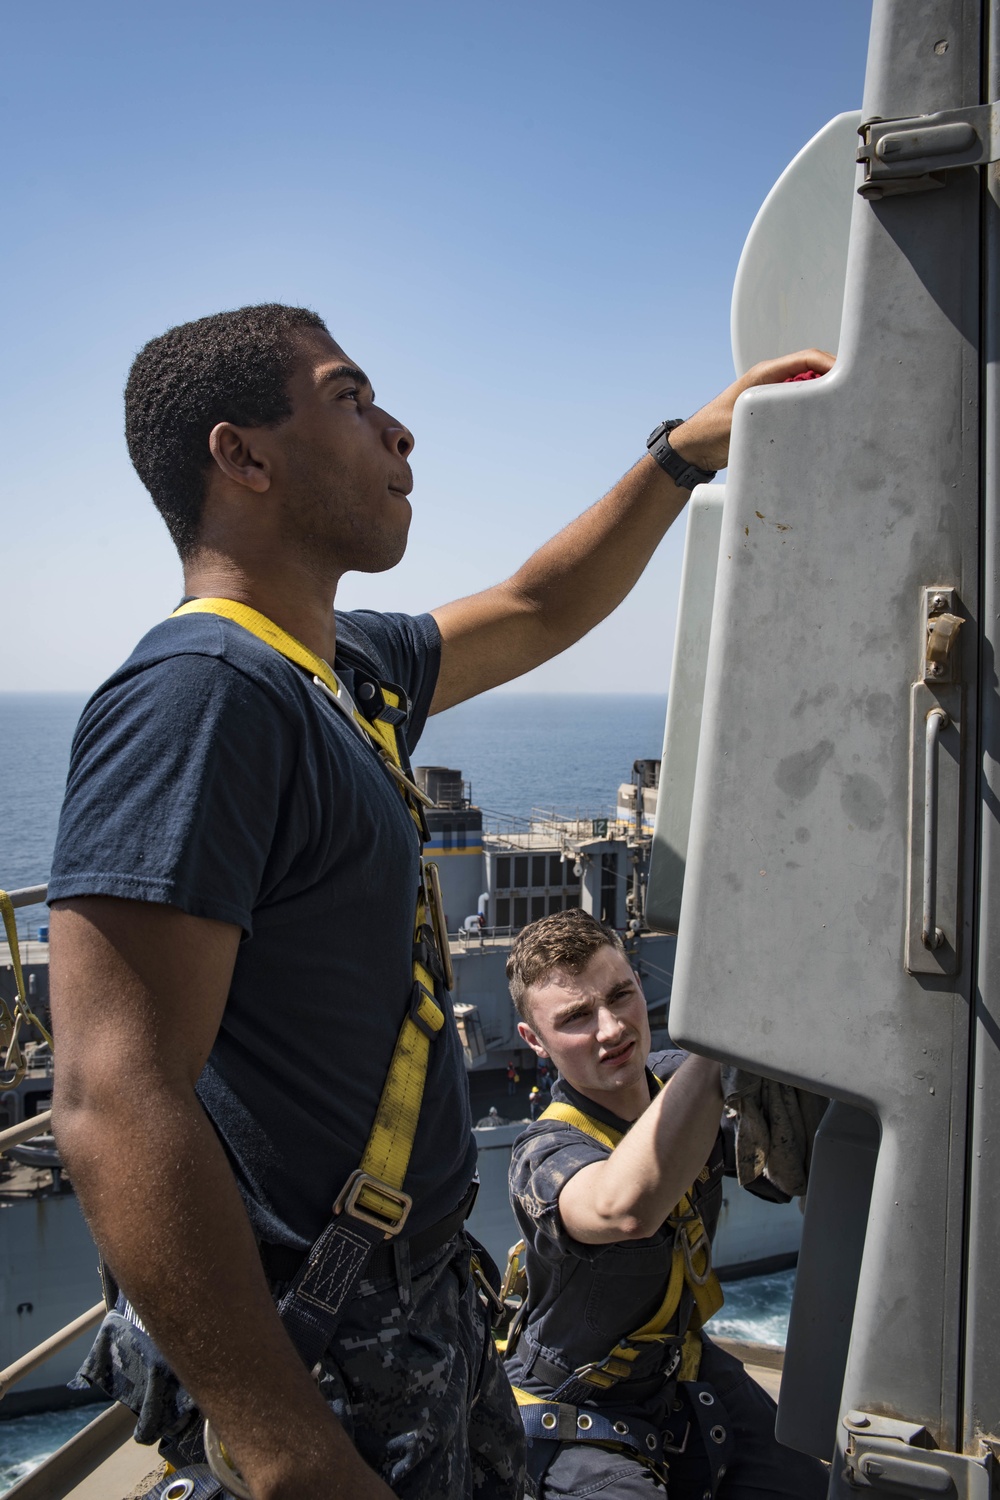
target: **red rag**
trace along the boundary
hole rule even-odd
[[[820,373],[813,370],[807,370],[791,377],[787,377],[784,383],[791,383],[820,378]]]

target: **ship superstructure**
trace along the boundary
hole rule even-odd
[[[674,937],[649,931],[644,918],[645,891],[658,786],[659,760],[635,761],[631,781],[620,784],[614,808],[598,813],[535,811],[529,817],[485,819],[461,770],[437,766],[416,767],[416,782],[435,804],[426,811],[431,835],[426,856],[438,864],[455,976],[452,998],[469,1069],[477,1072],[505,1068],[509,1062],[534,1071],[534,1057],[521,1041],[506,985],[505,964],[514,937],[527,923],[578,906],[620,930],[643,986],[657,1038],[664,1036],[673,964]]]

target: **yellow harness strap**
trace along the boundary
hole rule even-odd
[[[409,1199],[402,1191],[416,1134],[428,1068],[431,1041],[444,1025],[445,1014],[435,995],[433,974],[416,956],[413,963],[414,1001],[400,1029],[373,1124],[359,1168],[344,1190],[354,1186],[346,1201],[350,1209],[384,1222],[389,1236],[401,1229],[409,1209]],[[248,606],[225,598],[200,598],[181,605],[171,618],[194,613],[207,613],[230,619],[319,680],[331,695],[340,698],[339,682],[329,664],[262,614]],[[414,821],[422,832],[418,801],[428,801],[404,772],[395,726],[384,721],[370,722],[355,710],[352,715],[395,780]],[[428,932],[437,937],[444,923],[433,902],[434,888],[422,869],[416,904],[414,944],[426,941]],[[391,707],[400,707],[397,695],[383,685],[383,695]]]
[[[624,1137],[624,1133],[602,1123],[573,1106],[559,1101],[552,1101],[540,1115],[539,1119],[556,1119],[573,1125],[576,1129],[613,1151]]]
[[[519,1406],[524,1406],[536,1404],[546,1404],[547,1398],[532,1394],[517,1386],[512,1386],[512,1390],[515,1397],[516,1404]]]
[[[688,1194],[684,1193],[667,1222],[675,1229],[675,1241],[669,1277],[660,1306],[646,1323],[622,1339],[605,1358],[576,1373],[593,1384],[605,1390],[628,1377],[643,1346],[668,1341],[667,1328],[677,1313],[685,1283],[691,1291],[695,1305],[682,1349],[681,1379],[695,1379],[701,1346],[696,1331],[722,1307],[724,1299],[720,1283],[711,1265],[711,1247],[704,1225]],[[624,1137],[624,1133],[597,1120],[569,1104],[554,1100],[542,1113],[541,1119],[556,1119],[570,1124],[612,1151]]]
[[[341,697],[339,681],[330,665],[296,638],[250,606],[223,598],[200,598],[188,601],[173,612],[171,618],[198,613],[213,614],[233,621],[319,680],[329,693],[339,701]],[[402,771],[402,761],[394,725],[382,720],[369,721],[355,709],[351,713],[352,719],[369,739],[406,797],[407,804],[422,834],[423,830],[418,811],[410,800],[430,806],[430,801]],[[382,684],[385,700],[393,709],[400,706],[398,696]]]

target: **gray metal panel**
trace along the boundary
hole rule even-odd
[[[982,603],[980,816],[981,820],[980,904],[978,943],[978,982],[975,1011],[970,1164],[969,1251],[964,1402],[964,1436],[968,1451],[975,1451],[982,1434],[1000,1440],[1000,1297],[996,1281],[1000,1231],[1000,1007],[1000,701],[998,697],[1000,590],[997,568],[1000,557],[1000,233],[1000,172],[993,166],[988,171],[985,204],[986,263],[984,317],[985,381],[983,399],[985,461],[982,553],[985,560]],[[1000,19],[996,3],[990,9],[987,98],[1000,98]]]
[[[861,112],[853,111],[836,116],[803,148],[786,169],[759,210],[747,238],[736,273],[731,318],[732,356],[738,373],[784,349],[816,347],[836,353],[839,346],[855,170],[853,161]]]
[[[921,591],[932,583],[953,586],[972,617],[977,615],[978,180],[968,169],[939,191],[855,203],[838,370],[823,381],[749,392],[737,404],[671,1018],[678,1041],[872,1110],[882,1133],[842,1405],[898,1415],[927,1426],[941,1447],[954,1448],[958,1433],[969,972],[969,902],[965,903],[958,976],[910,975],[903,969],[910,792],[910,690],[921,669]],[[864,113],[891,119],[978,100],[978,6],[958,0],[881,0],[875,5]],[[974,766],[975,704],[967,704],[962,746],[967,786]],[[963,809],[962,870],[971,875],[971,798]],[[967,674],[976,653],[967,639],[961,646]],[[850,1493],[837,1475],[831,1493]]]
[[[833,1452],[840,1413],[842,1387],[848,1354],[879,1142],[879,1127],[870,1114],[848,1105],[834,1102],[827,1111],[817,1135],[810,1172],[804,1228],[783,1367],[782,1392],[775,1435],[786,1445],[825,1459]]]
[[[645,915],[651,929],[676,934],[679,919],[699,740],[725,493],[725,485],[696,486],[689,501],[676,631],[667,710],[656,816],[648,879]]]

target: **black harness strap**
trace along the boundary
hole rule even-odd
[[[678,1385],[671,1417],[664,1430],[665,1454],[675,1455],[672,1466],[678,1472],[691,1473],[701,1494],[714,1497],[735,1454],[735,1438],[730,1417],[720,1396],[710,1384],[699,1382],[685,1382]]]
[[[215,1500],[228,1494],[221,1484],[212,1474],[207,1464],[188,1465],[182,1473],[169,1474],[144,1496],[144,1500]]]

